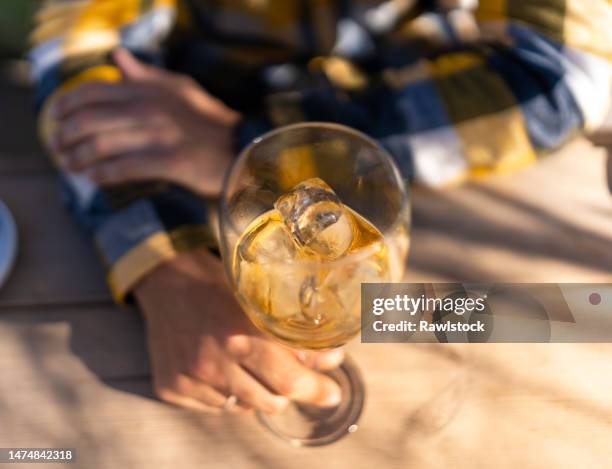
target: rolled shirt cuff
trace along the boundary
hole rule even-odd
[[[162,218],[168,213],[168,205],[163,207],[165,212],[160,213],[160,204],[153,199],[141,199],[116,212],[96,230],[95,238],[97,246],[108,268],[108,283],[114,299],[121,304],[126,303],[132,290],[145,276],[161,265],[175,258],[179,253],[203,247],[216,249],[217,241],[211,228],[208,223],[208,208],[205,202],[192,196],[194,204],[187,210],[188,205],[182,205],[182,213],[178,210],[173,212],[175,219]]]

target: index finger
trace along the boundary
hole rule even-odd
[[[116,103],[131,100],[141,95],[143,86],[134,83],[120,82],[113,83],[97,82],[93,82],[84,84],[69,92],[59,97],[51,111],[54,118],[61,120],[79,108],[90,105]]]
[[[333,370],[341,365],[344,359],[345,354],[343,349],[342,348],[325,351],[294,351],[298,359],[305,365],[316,370],[325,371]]]
[[[341,390],[335,381],[326,375],[315,371],[301,363],[289,349],[260,338],[255,338],[250,341],[249,351],[240,351],[235,357],[250,373],[256,377],[270,389],[278,394],[301,402],[308,403],[323,407],[334,407],[341,401]],[[234,351],[232,345],[228,345],[230,354]]]

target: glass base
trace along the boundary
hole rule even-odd
[[[318,407],[295,402],[291,402],[285,411],[276,415],[269,415],[259,412],[257,415],[262,424],[273,433],[295,447],[328,445],[342,438],[350,433],[354,433],[358,428],[357,422],[362,412],[365,395],[365,389],[363,381],[357,368],[351,360],[347,357],[341,366],[334,370],[324,373],[339,384],[342,394],[342,401],[338,406],[329,408]]]

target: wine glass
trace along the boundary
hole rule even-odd
[[[399,281],[404,273],[409,242],[410,206],[406,187],[392,159],[384,149],[366,135],[347,127],[329,123],[302,123],[277,129],[254,140],[240,155],[226,179],[220,205],[220,245],[225,268],[237,298],[248,317],[261,330],[287,346],[305,351],[329,349],[342,346],[360,332],[361,284]],[[296,446],[312,446],[328,444],[356,430],[364,399],[364,386],[356,366],[348,357],[339,368],[327,373],[342,389],[342,401],[337,407],[327,408],[293,402],[279,415],[258,414],[262,423],[277,435]]]

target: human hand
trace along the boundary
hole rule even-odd
[[[70,171],[83,172],[101,186],[139,180],[161,179],[180,184],[205,196],[219,195],[225,173],[232,161],[233,141],[233,130],[239,119],[238,114],[207,93],[191,78],[141,63],[125,49],[118,49],[112,56],[123,75],[124,81],[111,83],[95,82],[82,85],[60,97],[51,110],[52,116],[59,121],[51,142],[51,149],[64,157],[59,162]]]
[[[332,379],[314,370],[334,369],[344,358],[341,350],[312,354],[308,364],[302,362],[296,352],[264,337],[256,331],[241,310],[226,282],[220,261],[205,250],[185,253],[154,271],[137,286],[135,295],[145,317],[155,394],[163,400],[197,410],[221,410],[231,394],[237,397],[237,404],[231,410],[257,409],[269,413],[281,411],[290,399],[325,406],[332,406],[340,403],[340,389]]]

